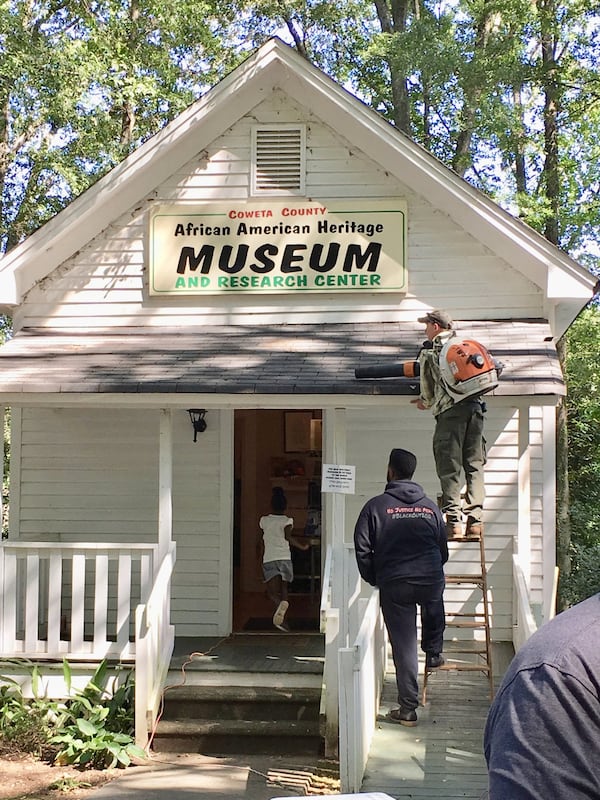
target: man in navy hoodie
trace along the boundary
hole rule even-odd
[[[381,606],[391,645],[396,673],[399,708],[391,710],[388,718],[405,726],[417,725],[418,687],[418,666],[416,606],[421,608],[421,646],[426,655],[427,669],[436,669],[444,663],[442,655],[445,621],[443,595],[445,585],[443,567],[448,558],[446,526],[438,506],[426,496],[421,486],[412,480],[417,461],[413,453],[397,447],[390,452],[385,492],[367,502],[359,515],[354,532],[355,552],[359,571],[364,581],[379,588]]]

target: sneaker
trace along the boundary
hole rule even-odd
[[[388,714],[387,717],[390,721],[409,727],[415,727],[418,723],[418,718],[415,710],[402,707],[396,709],[392,709]]]
[[[467,520],[465,535],[468,537],[481,537],[483,530],[483,525],[481,521],[472,519]]]
[[[290,632],[290,628],[287,624],[286,622],[282,622],[278,624],[274,622],[274,626],[279,630],[285,633],[289,633]]]
[[[461,524],[455,521],[446,523],[447,537],[449,540],[456,539],[463,539],[463,530]]]
[[[276,628],[284,630],[281,626],[284,620],[286,612],[287,612],[289,605],[288,601],[283,600],[278,605],[273,617],[273,624]]]
[[[426,658],[425,667],[428,672],[432,670],[440,668],[444,665],[445,661],[442,655],[438,653],[439,654],[426,654]]]

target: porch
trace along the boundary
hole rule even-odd
[[[134,667],[136,679],[136,735],[142,746],[156,723],[165,686],[195,677],[196,682],[220,686],[236,671],[252,686],[254,672],[287,673],[293,686],[304,685],[307,679],[327,688],[320,699],[326,754],[332,754],[338,745],[342,790],[358,792],[363,781],[407,780],[416,764],[422,773],[416,782],[438,797],[451,777],[448,764],[458,771],[453,785],[459,786],[463,776],[472,783],[474,763],[482,776],[481,737],[489,703],[488,682],[477,673],[465,676],[452,672],[435,677],[429,686],[428,707],[422,711],[416,737],[380,719],[393,698],[393,673],[385,669],[385,638],[376,591],[363,596],[351,545],[327,549],[320,606],[322,635],[297,634],[289,637],[274,633],[265,637],[247,634],[202,640],[180,640],[174,649],[174,629],[169,620],[170,581],[175,559],[174,543],[159,563],[155,552],[142,551],[139,568],[133,547],[123,544],[113,549],[102,544],[92,547],[53,545],[60,553],[34,543],[1,543],[1,572],[10,591],[0,612],[0,635],[5,645],[4,654],[44,662],[76,658],[89,661],[115,657],[113,648],[122,646],[121,665]],[[516,647],[536,629],[518,556],[514,556],[514,641]],[[59,574],[71,577],[70,603],[64,602]],[[99,629],[97,611],[114,607],[114,626],[105,623],[103,614]],[[398,761],[397,742],[405,742],[406,771]],[[500,677],[508,659],[494,657],[495,669]],[[59,608],[65,617],[66,636],[56,619]],[[137,603],[130,588],[139,581],[141,591]],[[433,753],[441,752],[441,761],[433,768]],[[383,763],[376,770],[378,752],[382,752]]]
[[[487,773],[483,750],[483,732],[490,703],[489,684],[484,674],[473,672],[438,672],[429,678],[426,706],[417,708],[419,724],[414,728],[409,728],[387,721],[386,714],[396,704],[396,690],[393,664],[389,662],[385,678],[380,708],[361,787],[362,792],[381,792],[398,799],[411,798],[415,800],[456,800],[460,799],[483,800],[487,795]],[[508,642],[493,645],[494,683],[498,685],[512,657],[513,649]],[[420,666],[420,685],[422,684],[423,662]]]
[[[472,672],[439,672],[430,677],[427,705],[418,709],[419,725],[412,730],[386,721],[387,710],[396,705],[394,669],[390,658],[387,665],[380,708],[361,787],[362,792],[382,792],[400,800],[404,798],[457,800],[467,798],[478,800],[486,796],[487,775],[482,746],[484,726],[490,704],[489,685],[485,675]],[[278,682],[286,672],[292,680],[303,674],[309,681],[320,678],[324,654],[323,637],[316,635],[238,635],[225,638],[176,639],[168,682],[195,684],[208,681],[216,686],[224,682],[245,680],[248,686],[260,685],[260,674],[268,670]],[[494,644],[495,684],[499,683],[513,653],[510,643]],[[289,764],[278,754],[277,771],[287,774],[298,770],[297,760],[289,756]],[[313,767],[331,766],[331,762],[307,759]],[[287,793],[274,788],[278,796]]]

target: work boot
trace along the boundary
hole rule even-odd
[[[446,523],[447,537],[449,540],[456,539],[463,539],[463,531],[462,526],[459,522],[455,521],[449,521]]]
[[[480,537],[483,532],[483,525],[481,521],[470,518],[467,519],[466,530],[465,535],[468,537]]]
[[[392,709],[388,714],[388,719],[394,722],[405,726],[412,727],[416,726],[418,724],[418,720],[416,712],[414,709],[409,709],[402,706],[396,709]]]
[[[427,672],[440,668],[444,665],[445,661],[442,655],[438,653],[427,653],[426,656],[425,668]]]

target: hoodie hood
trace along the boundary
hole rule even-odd
[[[410,504],[414,504],[422,500],[425,496],[423,488],[416,482],[408,480],[396,480],[388,483],[385,489],[385,493],[404,503]]]

